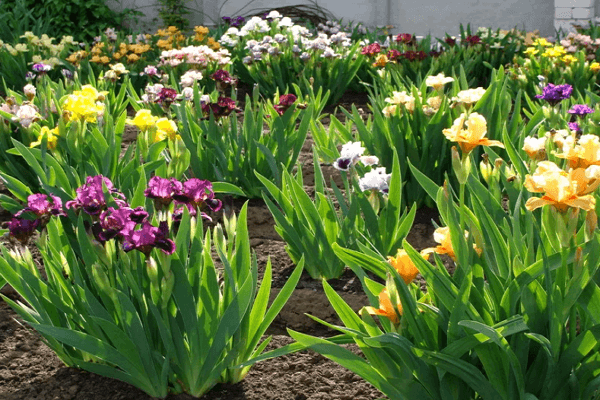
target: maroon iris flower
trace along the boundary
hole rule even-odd
[[[396,36],[396,40],[399,44],[400,43],[411,45],[414,44],[414,38],[412,34],[406,33],[401,33]]]
[[[169,88],[162,88],[157,95],[157,98],[156,102],[162,105],[168,106],[176,100],[177,96],[177,92],[175,89]]]
[[[101,175],[86,178],[86,184],[83,185],[76,190],[76,196],[75,200],[69,201],[65,204],[67,209],[73,208],[76,210],[82,209],[87,213],[91,215],[99,215],[106,207],[106,202],[104,194],[103,183],[111,194],[115,197],[115,201],[119,207],[127,206],[123,194],[117,191],[111,181],[107,178]]]
[[[180,192],[183,188],[183,184],[174,178],[163,178],[155,176],[150,179],[147,188],[144,193],[146,197],[153,199],[157,209],[161,209],[163,206],[167,206],[172,202],[174,194]]]
[[[401,54],[406,59],[410,61],[414,61],[416,60],[421,61],[427,58],[427,54],[425,52],[421,51],[408,51]]]
[[[373,43],[366,46],[362,49],[361,54],[371,56],[373,56],[380,53],[381,51],[381,47],[379,43]]]
[[[28,239],[32,236],[34,232],[39,225],[39,220],[37,219],[31,220],[18,218],[14,216],[8,224],[9,236],[14,237],[22,243],[26,243]]]
[[[402,54],[401,52],[395,49],[392,49],[388,51],[387,56],[390,61],[394,61],[398,59]]]
[[[279,98],[279,104],[275,105],[274,107],[276,111],[277,111],[279,115],[283,115],[295,102],[297,100],[297,96],[293,94],[289,94],[285,95],[281,95]]]
[[[224,93],[228,89],[233,86],[237,85],[238,80],[230,75],[229,72],[221,69],[220,69],[211,75],[211,78],[216,82],[216,86],[218,91]]]
[[[464,40],[465,43],[467,43],[467,45],[472,46],[481,43],[481,39],[479,36],[475,35],[468,35]]]
[[[447,37],[443,40],[451,47],[453,47],[456,43],[456,39],[451,37]]]
[[[210,116],[211,112],[217,120],[223,117],[230,115],[232,111],[237,110],[235,103],[235,101],[228,97],[220,96],[218,99],[217,103],[207,103],[202,105],[203,113],[208,117]]]
[[[158,248],[168,255],[173,254],[176,248],[175,244],[172,240],[168,238],[169,231],[167,221],[161,221],[158,228],[147,222],[143,223],[141,228],[136,230],[129,230],[123,234],[123,249],[127,252],[133,250],[138,250],[148,256],[153,248]]]

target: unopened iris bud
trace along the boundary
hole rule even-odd
[[[480,163],[480,172],[483,178],[489,186],[492,177],[493,169],[490,163],[489,162],[489,158],[486,153],[482,155],[483,160]]]
[[[152,282],[158,283],[158,266],[155,259],[152,257],[148,257],[146,261],[147,268],[147,272],[149,277]]]
[[[163,308],[166,308],[172,293],[175,281],[174,273],[170,272],[167,276],[162,278],[161,285],[161,303]]]
[[[453,146],[451,150],[452,154],[452,163],[453,169],[458,180],[461,185],[464,185],[467,181],[470,169],[470,157],[467,156],[462,159],[461,158],[456,147],[457,146]]]
[[[586,232],[587,239],[591,238],[593,234],[597,228],[598,224],[598,219],[595,210],[591,210],[591,211],[586,212],[585,232]]]

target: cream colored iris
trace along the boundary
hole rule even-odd
[[[487,146],[496,146],[504,148],[504,146],[501,142],[485,138],[487,131],[487,124],[485,118],[481,115],[477,113],[471,113],[467,120],[464,112],[459,118],[455,120],[453,126],[448,129],[444,129],[443,133],[448,140],[458,143],[464,156],[468,155],[474,148],[480,145]],[[463,129],[465,125],[467,129]]]
[[[428,76],[426,79],[426,85],[429,87],[433,87],[435,91],[440,89],[446,84],[454,81],[454,78],[450,77],[446,77],[443,73],[439,73],[438,75],[432,76]]]
[[[556,154],[557,157],[567,159],[569,160],[569,166],[572,168],[586,168],[592,165],[600,165],[600,139],[597,135],[582,135],[575,146],[569,147],[563,147],[564,153]]]

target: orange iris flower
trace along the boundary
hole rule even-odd
[[[383,316],[388,318],[392,323],[397,324],[399,321],[398,313],[402,314],[402,304],[398,302],[397,306],[398,314],[392,304],[386,287],[380,293],[378,297],[379,303],[379,309],[370,306],[364,307],[365,311],[372,315],[378,315]]]
[[[390,256],[389,255],[388,260],[392,266],[398,273],[408,286],[415,278],[419,272],[417,268],[414,264],[405,250],[399,249],[395,258]],[[429,257],[426,255],[426,259]]]

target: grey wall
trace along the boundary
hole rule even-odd
[[[369,1],[359,0],[318,0],[313,2],[328,10],[337,17],[349,21],[363,22],[366,26],[376,26],[393,25],[392,33],[406,32],[421,35],[431,34],[435,37],[441,37],[446,32],[453,35],[459,34],[459,23],[470,23],[474,29],[480,26],[508,29],[516,26],[521,29],[533,30],[538,29],[543,36],[554,35],[554,0],[373,0]],[[190,17],[193,26],[198,24],[211,25],[213,21],[218,21],[223,16],[232,16],[249,13],[258,9],[268,9],[275,6],[293,5],[308,2],[304,0],[284,0],[276,2],[265,0],[189,0],[188,6],[196,11]],[[136,8],[147,14],[146,22],[157,16],[155,4],[156,0],[122,0],[113,4],[116,9],[125,7]],[[155,29],[158,25],[151,23],[145,26],[150,30]]]

